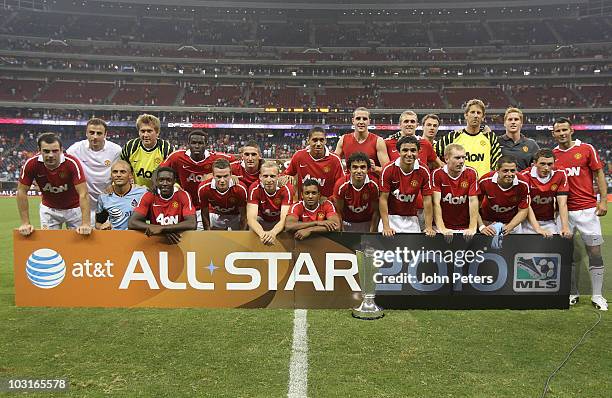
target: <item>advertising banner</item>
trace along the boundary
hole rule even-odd
[[[561,238],[545,239],[532,235],[513,235],[505,238],[502,247],[491,247],[492,238],[477,236],[469,242],[457,235],[450,243],[441,236],[431,238],[418,234],[399,234],[392,238],[385,238],[378,234],[331,233],[299,241],[286,234],[281,234],[277,244],[265,247],[253,232],[197,231],[183,233],[180,245],[169,245],[163,237],[148,237],[136,231],[96,231],[90,236],[81,236],[72,231],[36,231],[28,238],[14,232],[14,265],[16,304],[20,306],[83,307],[187,307],[234,308],[350,308],[358,305],[361,299],[356,250],[365,250],[373,259],[377,303],[387,308],[566,308],[573,246]]]

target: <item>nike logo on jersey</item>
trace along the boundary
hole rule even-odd
[[[307,167],[307,165],[301,165],[300,163],[299,167],[302,168]]]
[[[157,204],[153,204],[154,207],[161,207],[164,205]]]

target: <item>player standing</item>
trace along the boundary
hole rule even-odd
[[[552,150],[556,158],[555,166],[565,169],[568,178],[569,194],[568,199],[569,227],[571,232],[578,230],[586,247],[589,260],[589,270],[592,287],[592,304],[598,309],[607,311],[608,307],[607,301],[602,295],[602,290],[604,274],[604,266],[601,251],[603,240],[599,218],[607,215],[607,186],[603,169],[603,164],[592,145],[576,140],[571,140],[574,131],[570,120],[566,118],[558,118],[553,125],[553,136],[559,145]],[[576,304],[579,299],[575,276],[576,264],[572,266],[572,291],[570,295],[570,304]],[[595,175],[600,197],[597,202],[593,187],[593,179]]]
[[[416,131],[418,124],[418,118],[415,112],[408,110],[401,113],[399,120],[401,130],[391,135],[384,140],[390,161],[394,161],[399,157],[399,153],[396,147],[397,140],[404,136],[415,136],[420,142],[420,147],[418,155],[419,163],[434,168],[442,167],[444,164],[439,158],[430,142],[422,137],[416,135]]]
[[[261,151],[257,141],[248,141],[241,150],[241,160],[231,164],[231,171],[233,175],[238,177],[239,181],[243,183],[245,187],[250,187],[254,182],[259,181],[260,175],[260,167],[262,163]]]
[[[320,193],[324,200],[333,196],[335,182],[344,175],[341,161],[338,155],[330,152],[326,145],[327,142],[325,130],[320,127],[314,127],[309,131],[308,142],[308,147],[298,151],[293,155],[288,167],[283,174],[297,177],[297,181],[298,197],[300,197],[303,182],[309,179],[313,179],[317,181],[320,189]],[[286,182],[283,178],[281,182]]]
[[[372,170],[375,174],[379,175],[382,170],[382,166],[386,165],[389,161],[389,157],[387,153],[386,147],[383,139],[375,134],[368,131],[368,127],[370,123],[370,113],[368,109],[363,107],[357,107],[354,112],[352,120],[354,131],[341,136],[336,147],[335,153],[346,161],[353,152],[364,152],[374,163]]]
[[[79,160],[85,174],[89,194],[91,217],[93,222],[97,205],[98,198],[103,191],[108,187],[111,182],[110,168],[113,163],[118,160],[121,152],[120,146],[106,139],[107,133],[107,123],[101,119],[95,118],[91,118],[86,125],[86,135],[87,139],[76,142],[67,149],[66,153],[73,156]]]
[[[151,188],[153,185],[151,180],[155,169],[166,159],[173,149],[171,144],[167,141],[159,138],[160,128],[161,124],[159,119],[153,115],[145,114],[141,114],[136,121],[139,137],[129,140],[123,148],[121,154],[121,159],[127,161],[132,167],[135,173],[134,179],[136,184]]]
[[[42,202],[39,209],[41,228],[55,230],[60,229],[64,223],[68,229],[75,229],[78,234],[87,235],[91,233],[91,225],[88,193],[85,175],[79,161],[70,155],[62,153],[62,145],[58,137],[52,133],[45,133],[39,136],[37,143],[40,154],[27,160],[23,168],[19,179],[17,191],[17,201],[21,222],[19,233],[24,236],[30,235],[34,230],[29,217],[29,208],[27,192],[35,180],[42,194]]]
[[[521,110],[517,108],[511,107],[505,111],[504,118],[505,133],[499,137],[499,141],[502,155],[510,155],[515,157],[518,162],[517,166],[519,170],[523,170],[530,166],[533,162],[535,153],[539,150],[539,146],[533,139],[525,137],[521,132],[523,121],[523,114]]]
[[[435,149],[436,142],[436,138],[440,124],[440,118],[435,114],[426,114],[422,119],[423,132],[422,137],[430,142]]]

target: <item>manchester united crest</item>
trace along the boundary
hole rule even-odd
[[[234,197],[230,197],[229,199],[229,203],[232,204],[236,203],[236,198]]]
[[[465,188],[464,189],[468,187],[469,185],[468,181],[466,180],[462,181],[460,184],[461,188]]]
[[[574,156],[575,160],[576,158],[577,160],[582,158],[582,154],[580,153],[576,153]]]
[[[518,197],[517,196],[513,196],[509,199],[513,202],[517,202],[518,201]]]
[[[317,215],[317,219],[321,221],[325,220],[325,214],[322,212],[318,212]]]
[[[362,200],[366,201],[370,198],[369,197],[368,193],[364,192],[362,195]]]
[[[413,187],[417,187],[418,185],[418,181],[414,180],[411,180],[410,185]]]
[[[104,165],[107,167],[109,167],[111,165],[111,161],[107,159],[104,161]]]
[[[526,145],[522,147],[522,151],[526,153],[529,151],[528,145],[527,147]]]
[[[66,177],[66,173],[62,171],[61,170],[58,174],[59,178],[61,179],[65,179]]]
[[[550,188],[553,192],[554,191],[557,190],[558,186],[557,184],[552,184]]]
[[[177,201],[173,201],[172,203],[172,207],[175,209],[177,209],[179,207],[179,203]]]
[[[273,202],[274,202],[274,204],[278,206],[279,205],[281,204],[281,199],[279,198],[275,198]]]
[[[323,169],[323,170],[325,173],[329,173],[331,170],[332,169],[328,166],[324,166]]]

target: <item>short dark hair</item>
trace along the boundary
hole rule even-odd
[[[516,165],[518,165],[517,158],[511,155],[504,155],[499,158],[499,159],[496,166],[498,171],[504,163],[513,163]]]
[[[158,177],[160,172],[171,172],[175,180],[177,178],[177,174],[175,170],[173,168],[165,166],[160,166],[162,167],[158,167],[155,171],[155,180]]]
[[[397,141],[396,146],[396,148],[398,152],[399,152],[402,145],[407,144],[412,144],[416,145],[418,151],[419,149],[420,151],[420,143],[418,139],[414,136],[403,136]]]
[[[536,152],[533,157],[534,162],[538,162],[537,161],[540,157],[551,158],[555,159],[555,156],[552,150],[548,148],[542,148]]]
[[[368,170],[370,169],[371,165],[370,159],[368,157],[365,153],[361,152],[354,152],[348,158],[346,163],[347,169],[351,170],[350,169],[352,163],[358,161],[362,161],[366,162]]]
[[[258,142],[254,140],[249,140],[244,144],[243,148],[246,147],[252,147],[257,148],[258,152],[262,153],[261,152],[260,147]]]
[[[188,142],[190,142],[192,136],[200,136],[204,137],[206,143],[207,141],[207,137],[208,137],[207,133],[203,130],[199,129],[197,129],[191,131],[188,136]]]
[[[318,191],[319,189],[320,191],[320,185],[317,180],[310,178],[305,180],[304,180],[302,185],[304,189],[305,188],[309,186],[316,186]]]
[[[86,126],[86,130],[90,125],[97,126],[103,126],[105,132],[107,131],[108,127],[107,123],[103,120],[99,118],[90,118],[87,123]]]
[[[322,133],[326,135],[326,132],[324,128],[320,126],[316,126],[312,128],[311,128],[308,133],[308,138],[312,138],[310,137],[315,133]]]
[[[47,133],[40,134],[37,140],[38,149],[40,150],[41,149],[41,145],[43,142],[49,144],[51,144],[57,141],[62,149],[62,144],[59,138],[55,133],[51,132],[45,132]]]
[[[572,123],[570,119],[566,117],[560,117],[556,119],[553,124],[553,128],[554,130],[554,126],[557,124],[567,123],[571,128],[572,124]]]
[[[227,159],[221,158],[214,161],[212,166],[213,168],[222,169],[231,168],[230,163]]]

